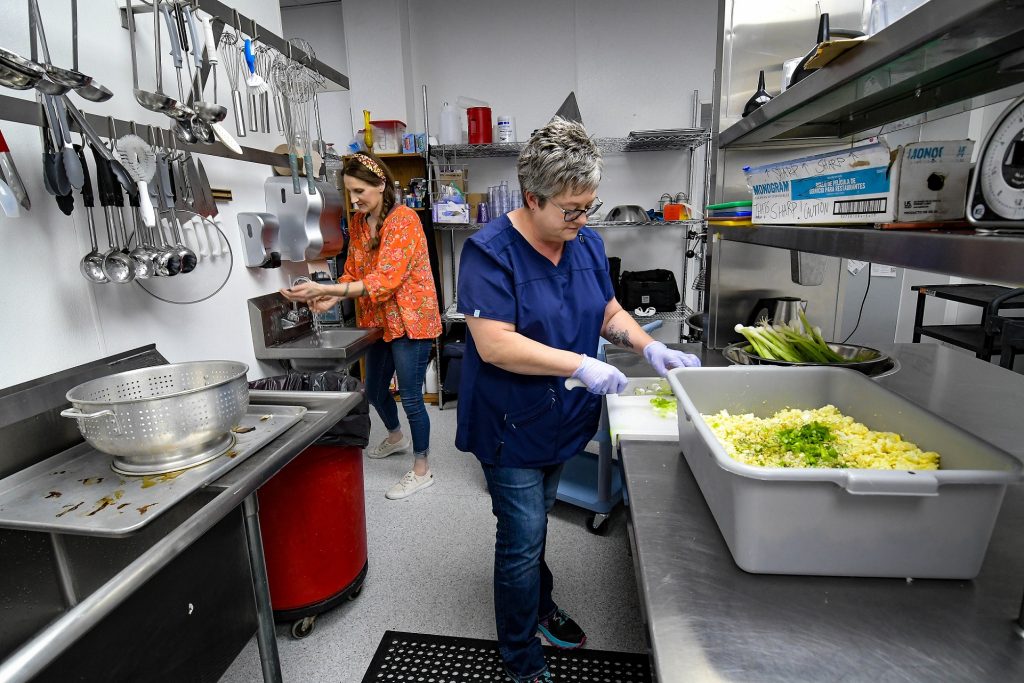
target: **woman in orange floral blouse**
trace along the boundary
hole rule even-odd
[[[422,391],[432,340],[441,333],[440,315],[424,232],[415,211],[403,205],[395,205],[394,178],[381,160],[371,153],[352,155],[343,169],[344,183],[356,210],[350,226],[350,245],[343,275],[335,286],[308,282],[280,291],[291,301],[307,301],[314,310],[326,311],[341,298],[358,298],[358,326],[383,328],[384,336],[366,354],[366,392],[389,432],[388,437],[367,453],[372,458],[380,458],[412,448],[415,456],[414,467],[384,494],[391,500],[403,498],[435,482],[428,463],[430,426]],[[411,442],[402,433],[395,402],[390,395],[390,381],[396,370],[403,408],[410,424]]]

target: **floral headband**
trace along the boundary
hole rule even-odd
[[[369,170],[386,183],[387,179],[385,174],[381,167],[372,159],[366,155],[357,153],[353,156]]]

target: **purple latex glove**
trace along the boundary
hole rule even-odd
[[[623,373],[611,365],[587,356],[583,356],[581,363],[572,376],[584,383],[590,393],[601,395],[620,393],[626,387],[627,379]]]
[[[669,370],[679,367],[700,367],[701,363],[697,356],[680,351],[669,349],[663,342],[653,341],[643,349],[643,356],[662,378],[666,376]]]

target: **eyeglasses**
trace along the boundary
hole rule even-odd
[[[593,203],[585,209],[580,209],[566,210],[556,204],[552,201],[548,200],[550,203],[563,212],[564,222],[571,222],[576,220],[581,216],[593,217],[603,204],[597,196]]]

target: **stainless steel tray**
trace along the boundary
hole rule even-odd
[[[138,530],[188,495],[220,477],[298,422],[307,411],[303,406],[249,405],[239,425],[242,429],[252,427],[253,431],[242,433],[232,432],[236,443],[226,454],[199,466],[165,474],[133,477],[116,474],[111,467],[113,458],[83,443],[23,470],[0,481],[0,527],[95,536],[122,536]]]

